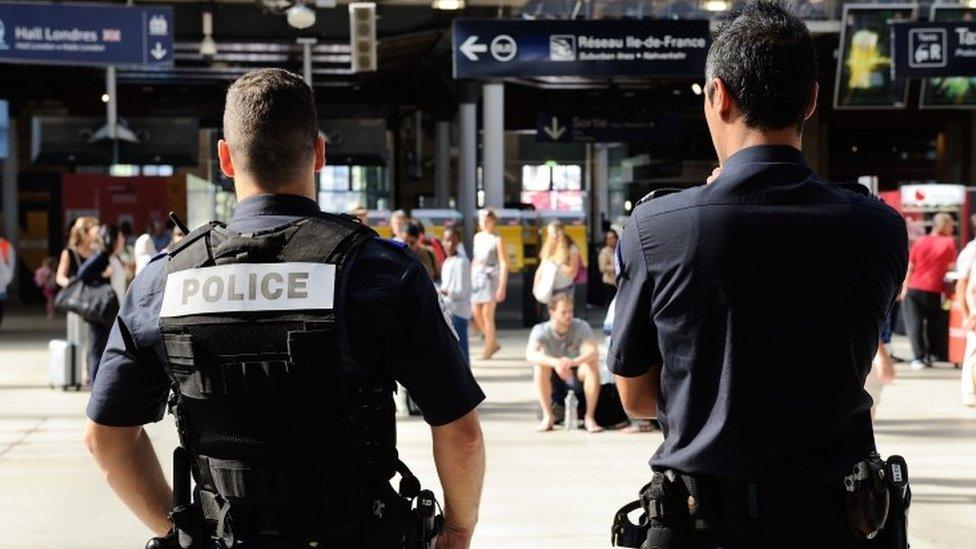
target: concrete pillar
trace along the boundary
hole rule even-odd
[[[462,215],[464,227],[463,240],[468,251],[474,250],[472,242],[476,220],[477,154],[477,105],[476,100],[459,103],[459,140],[458,183],[458,210]]]
[[[18,204],[18,188],[17,181],[18,167],[17,125],[15,120],[9,119],[8,137],[9,153],[7,158],[1,160],[3,169],[0,175],[0,191],[2,191],[3,211],[3,225],[2,236],[9,241],[15,250],[19,251],[18,241],[19,233]],[[11,285],[7,288],[8,292],[7,297],[8,303],[15,304],[19,303],[18,279],[15,277]],[[22,257],[18,253],[18,258]]]
[[[483,84],[483,124],[482,179],[486,206],[496,208],[502,208],[504,203],[504,84],[499,82]]]
[[[451,192],[450,177],[451,173],[450,164],[450,147],[451,121],[436,121],[435,141],[436,145],[435,156],[435,203],[438,208],[448,208]]]

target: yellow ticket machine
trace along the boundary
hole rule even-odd
[[[390,216],[392,212],[388,210],[369,210],[367,216],[367,224],[372,228],[383,238],[392,238],[392,230],[390,226]]]

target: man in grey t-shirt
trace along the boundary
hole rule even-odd
[[[552,372],[556,373],[563,381],[570,381],[575,376],[583,383],[586,402],[584,425],[588,432],[602,432],[594,417],[600,390],[599,351],[590,326],[584,321],[573,317],[573,301],[571,295],[561,293],[553,297],[549,304],[550,320],[535,326],[531,332],[526,350],[526,360],[534,365],[534,378],[543,415],[542,420],[537,430],[541,432],[552,430],[555,420],[552,409]]]

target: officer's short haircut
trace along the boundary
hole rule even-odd
[[[314,154],[314,148],[318,133],[318,121],[312,90],[298,75],[282,69],[273,68],[253,71],[238,78],[228,89],[223,120],[224,138],[230,146],[236,170],[248,173],[266,190],[273,191],[280,184],[293,182],[303,176],[302,172]]]
[[[708,53],[706,65],[706,82],[711,83],[714,78],[720,79],[729,91],[733,100],[743,115],[748,126],[762,130],[778,130],[793,126],[802,130],[805,114],[812,97],[817,76],[815,44],[805,24],[778,3],[761,0],[749,2],[741,11],[732,14],[729,20],[720,26]],[[715,90],[709,84],[706,89],[710,101]]]

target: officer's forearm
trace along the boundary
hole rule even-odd
[[[159,462],[148,436],[141,427],[110,427],[97,424],[89,420],[86,425],[85,444],[106,476],[108,483],[129,509],[148,527],[157,535],[164,535],[171,527],[168,516],[172,503],[172,492],[164,476]]]
[[[444,491],[445,505],[445,521],[454,528],[465,530],[470,533],[477,522],[485,468],[485,452],[483,436],[476,411],[472,411],[461,418],[446,425],[432,428],[434,457],[439,477]]]
[[[616,385],[624,408],[628,415],[636,419],[648,419],[655,418],[657,414],[657,398],[660,382],[660,366],[654,365],[643,375],[636,377],[628,377],[616,376]]]

